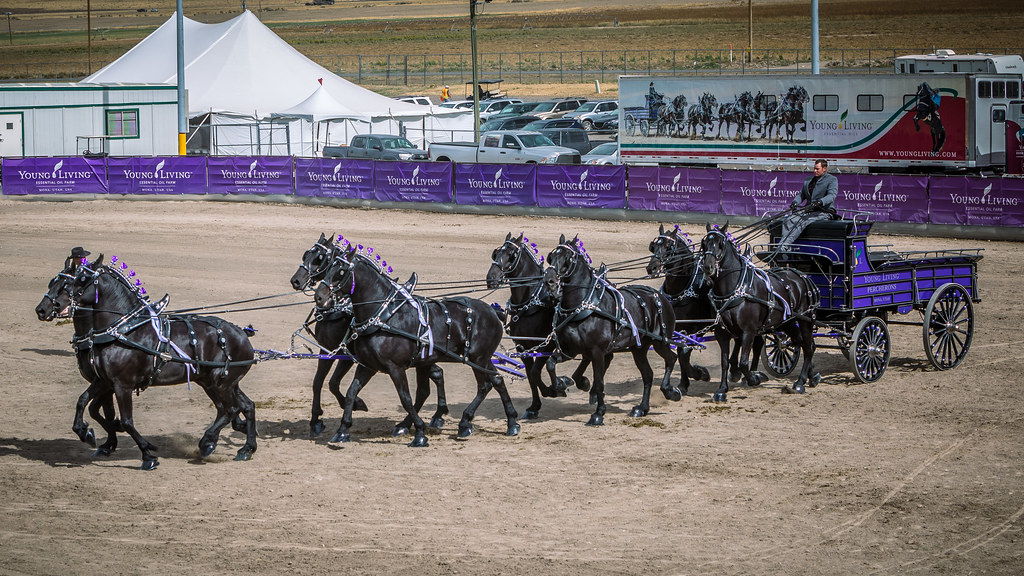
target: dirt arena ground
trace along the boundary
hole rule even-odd
[[[139,471],[140,452],[126,436],[112,458],[95,459],[70,430],[74,403],[85,387],[68,343],[72,326],[40,322],[32,311],[73,245],[116,256],[133,267],[152,295],[172,294],[171,309],[286,293],[301,255],[323,232],[338,232],[378,249],[403,279],[416,270],[422,282],[483,279],[491,252],[509,232],[522,231],[549,251],[561,234],[580,234],[596,262],[643,257],[658,224],[543,217],[460,215],[289,205],[215,202],[111,200],[52,202],[0,199],[0,557],[1,574],[395,574],[462,575],[721,574],[1020,574],[1024,566],[1024,426],[1020,347],[1024,310],[1019,301],[1024,252],[1017,243],[876,236],[900,251],[983,246],[977,328],[967,361],[954,371],[938,372],[926,362],[919,326],[892,326],[894,357],[881,382],[857,385],[841,353],[823,350],[816,359],[825,380],[805,396],[781,395],[779,381],[757,389],[735,388],[724,406],[709,403],[714,384],[697,383],[682,401],[670,404],[655,391],[651,416],[633,420],[626,415],[640,394],[639,374],[626,357],[615,360],[609,375],[609,411],[603,428],[584,427],[591,410],[582,392],[545,402],[539,421],[522,422],[522,435],[508,439],[496,394],[483,403],[472,438],[456,440],[456,419],[472,396],[471,372],[456,364],[445,367],[453,415],[425,449],[407,448],[408,439],[389,436],[401,414],[393,385],[378,375],[363,392],[370,411],[357,414],[351,444],[328,445],[341,411],[325,399],[328,433],[308,438],[310,384],[316,363],[309,360],[277,360],[255,365],[241,386],[257,404],[260,448],[251,462],[232,461],[243,437],[226,431],[214,456],[200,461],[196,444],[215,412],[200,388],[183,386],[147,390],[136,398],[136,425],[160,449],[161,465],[153,472]],[[290,294],[274,301],[298,306],[228,314],[235,323],[256,325],[255,347],[284,349],[310,307],[308,296]],[[518,410],[528,405],[528,385],[518,380],[510,385]],[[717,376],[717,346],[694,356]],[[507,289],[475,296],[505,303]],[[695,236],[703,227],[683,226]]]

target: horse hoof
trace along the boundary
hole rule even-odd
[[[512,424],[508,425],[507,430],[505,435],[508,437],[514,437],[519,435],[520,430],[520,426],[517,422]]]
[[[331,443],[346,443],[351,441],[351,437],[349,433],[338,432],[328,441]]]
[[[539,412],[535,410],[527,409],[524,413],[522,417],[523,420],[535,420],[539,418]]]
[[[738,370],[734,371],[729,371],[729,379],[730,383],[736,383],[740,381],[743,377],[742,373]]]
[[[360,411],[367,412],[368,408],[364,401],[361,398],[357,397],[353,404],[353,411]]]
[[[96,443],[95,434],[93,429],[89,428],[88,430],[82,438],[81,437],[82,441],[90,445],[91,447],[96,448],[97,444]]]
[[[458,438],[467,438],[473,434],[473,428],[472,424],[460,424],[458,434]]]
[[[786,387],[782,388],[782,392],[786,394],[805,394],[805,389],[804,385],[798,384],[794,384],[792,388]]]
[[[594,413],[589,420],[586,425],[589,426],[603,426],[603,416],[595,414]]]
[[[701,381],[710,382],[710,373],[706,368],[702,367],[696,367],[697,374],[695,377],[696,380]]]
[[[814,373],[809,380],[807,385],[812,388],[817,386],[821,380],[821,373]]]
[[[553,391],[557,397],[566,397],[565,391],[569,388],[569,386],[574,384],[572,380],[565,376],[560,376],[555,379],[555,384],[553,387]]]
[[[92,455],[93,458],[102,457],[108,457],[113,453],[113,449],[107,446],[101,446],[95,450]]]
[[[317,437],[322,434],[325,428],[323,421],[310,422],[310,437],[313,438]]]
[[[678,388],[673,387],[673,388],[662,389],[665,398],[671,401],[676,402],[680,401],[683,395]]]
[[[215,448],[215,443],[211,443],[207,444],[200,444],[200,457],[205,458],[209,456],[214,452]]]
[[[638,406],[631,409],[629,416],[633,418],[637,418],[645,416],[649,413],[645,410]]]
[[[769,379],[767,375],[761,372],[756,372],[751,374],[751,376],[748,382],[748,386],[752,387],[756,387],[760,386],[764,382],[765,382]]]
[[[576,386],[578,390],[586,392],[590,390],[591,386],[591,383],[588,377],[583,376],[576,382]]]
[[[399,425],[393,429],[392,434],[393,437],[396,437],[408,435],[410,431],[408,427]]]
[[[144,459],[141,466],[141,470],[148,471],[154,470],[159,464],[159,460],[155,457],[151,459]]]
[[[234,459],[236,461],[247,461],[251,460],[253,455],[252,451],[246,448],[242,448],[244,449],[239,450],[236,455]]]
[[[428,447],[428,440],[426,436],[417,436],[407,445],[410,447],[417,448]]]
[[[718,403],[723,403],[727,402],[727,393],[715,393],[712,398],[712,401]]]
[[[434,417],[429,421],[429,426],[434,429],[441,429],[444,424],[444,419],[441,417]]]

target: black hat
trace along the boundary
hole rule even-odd
[[[72,249],[70,257],[73,258],[82,258],[90,255],[92,253],[79,246]]]

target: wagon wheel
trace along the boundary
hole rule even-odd
[[[852,371],[861,382],[868,383],[875,382],[883,375],[889,362],[891,350],[891,342],[889,332],[885,322],[874,316],[867,316],[858,323],[854,330],[851,343],[849,357]]]
[[[939,287],[932,295],[927,304],[924,315],[923,334],[924,347],[930,361],[938,370],[945,370],[957,367],[966,355],[973,339],[974,323],[974,314],[972,301],[966,289],[955,283],[948,283]]]
[[[650,125],[649,120],[645,119],[640,119],[640,131],[642,135],[646,137],[649,136],[650,129]]]
[[[625,116],[625,124],[626,132],[631,136],[635,136],[636,126],[637,122],[634,116],[630,114]]]
[[[774,378],[780,378],[785,377],[792,373],[796,367],[800,357],[800,349],[796,347],[789,336],[780,332],[771,332],[764,335],[764,345],[761,356],[761,360],[767,372]]]

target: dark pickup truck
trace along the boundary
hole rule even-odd
[[[428,154],[426,150],[416,148],[410,141],[403,137],[387,135],[376,135],[370,134],[354,136],[349,146],[323,146],[323,158],[351,158],[385,160],[428,160]]]

